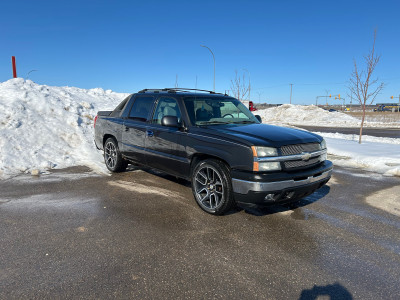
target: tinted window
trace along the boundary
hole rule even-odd
[[[120,114],[125,107],[128,101],[131,97],[133,95],[130,95],[124,99],[114,110],[111,114],[110,116],[115,117],[121,116],[120,115]]]
[[[154,98],[150,96],[137,96],[135,100],[129,115],[129,118],[139,121],[143,121],[144,122],[146,121],[150,111],[152,107]]]
[[[167,116],[175,116],[178,118],[178,122],[180,122],[181,118],[181,116],[179,108],[176,99],[168,97],[161,97],[158,102],[153,118],[152,123],[161,124],[162,117]]]
[[[235,99],[222,97],[220,98],[215,97],[211,98],[203,97],[186,97],[184,102],[190,119],[193,125],[221,124],[244,123],[259,123],[252,113],[239,101]]]

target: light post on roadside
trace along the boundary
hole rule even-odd
[[[215,92],[215,58],[214,54],[210,48],[204,45],[200,45],[200,46],[208,49],[211,53],[213,57],[214,65],[214,79],[213,88],[213,92]]]
[[[35,70],[30,70],[27,74],[26,80],[27,79],[29,79],[29,75],[31,72],[38,71],[38,70],[33,69]]]
[[[327,100],[328,97],[331,98],[331,93],[330,95],[322,96],[316,96],[316,106],[318,106],[318,98],[326,98],[326,103],[328,103]]]

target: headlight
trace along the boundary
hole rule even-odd
[[[276,148],[268,147],[264,147],[252,146],[253,154],[253,156],[258,157],[263,157],[278,156],[278,153]]]
[[[259,162],[259,171],[270,171],[281,170],[281,167],[279,162]]]
[[[324,138],[320,144],[321,149],[326,149],[327,148],[326,145],[326,140],[325,142]]]
[[[253,167],[253,171],[258,172],[272,171],[281,170],[281,167],[280,162],[259,161],[259,158],[267,157],[271,157],[278,156],[278,152],[276,148],[270,147],[264,147],[252,146],[253,155],[254,159]]]

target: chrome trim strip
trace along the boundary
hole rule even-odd
[[[300,154],[283,156],[271,157],[255,157],[254,160],[260,162],[278,162],[296,160],[302,160],[303,155],[308,154],[310,154],[310,158],[322,155],[328,152],[326,151],[328,150],[324,149],[319,151],[313,152],[304,152]]]
[[[293,188],[313,183],[323,180],[330,177],[332,173],[332,169],[325,172],[318,176],[314,177],[315,176],[310,176],[306,179],[297,181],[293,180],[289,180],[272,182],[256,182],[248,181],[237,179],[232,178],[232,182],[233,192],[243,194],[248,194],[249,191],[260,192],[280,191],[289,188]]]

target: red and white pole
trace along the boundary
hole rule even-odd
[[[13,74],[13,78],[17,78],[16,65],[16,61],[15,56],[12,56],[12,62]]]

